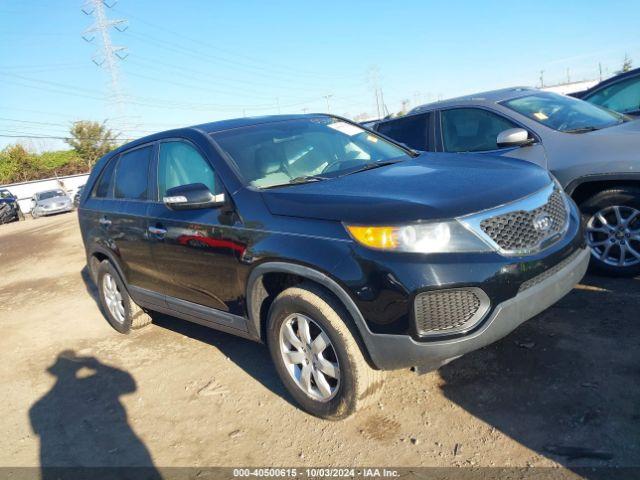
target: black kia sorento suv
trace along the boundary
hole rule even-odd
[[[382,386],[381,371],[415,366],[424,372],[497,340],[565,295],[583,276],[589,259],[576,207],[546,170],[524,162],[484,156],[418,153],[339,117],[318,114],[235,119],[158,133],[127,144],[103,157],[94,168],[80,199],[79,218],[90,271],[98,287],[104,315],[121,334],[150,323],[149,313],[160,312],[267,344],[277,372],[289,392],[306,411],[329,420],[343,418],[375,399]]]

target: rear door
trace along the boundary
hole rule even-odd
[[[155,288],[152,275],[153,265],[147,234],[147,212],[149,205],[149,169],[152,156],[155,146],[151,144],[142,146],[122,153],[117,160],[113,175],[113,193],[112,198],[105,201],[108,205],[99,221],[111,240],[113,248],[119,257],[127,280],[130,285],[150,290]]]
[[[180,311],[186,306],[188,314],[200,305],[222,311],[237,314],[241,312],[238,296],[238,261],[244,250],[243,246],[224,236],[224,232],[229,232],[229,228],[220,228],[229,214],[225,207],[185,210],[171,210],[161,201],[168,189],[188,184],[199,183],[206,185],[213,194],[226,193],[211,163],[195,144],[183,139],[172,139],[159,143],[155,181],[157,185],[157,195],[149,211],[149,233],[156,270],[156,278],[170,308]]]
[[[439,110],[438,128],[436,132],[439,151],[455,153],[477,153],[504,156],[529,161],[546,168],[547,162],[544,147],[537,136],[537,143],[527,147],[512,147],[502,148],[497,145],[497,137],[500,132],[513,128],[526,128],[515,121],[491,110],[477,107],[462,107]]]

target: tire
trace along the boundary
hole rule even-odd
[[[101,308],[104,315],[112,327],[117,331],[124,334],[128,334],[132,330],[141,328],[150,324],[152,320],[150,316],[131,299],[124,284],[116,270],[108,260],[104,260],[99,263],[96,276]],[[110,303],[108,299],[113,291],[106,285],[110,284],[115,287],[120,299],[121,307],[114,311],[109,305]]]
[[[40,215],[38,214],[33,210],[31,212],[31,216],[34,220],[38,218],[39,218]]]
[[[20,209],[18,210],[17,219],[19,221],[24,221],[25,219],[25,217],[22,211]]]
[[[347,417],[357,410],[374,403],[379,396],[382,385],[382,373],[371,368],[364,357],[360,347],[347,323],[350,319],[343,307],[320,287],[309,283],[303,283],[297,286],[286,289],[277,296],[269,309],[267,331],[267,341],[274,365],[284,385],[303,410],[315,416],[330,420],[339,420]],[[291,343],[283,343],[282,338],[290,338],[283,333],[289,324],[297,342],[304,337],[299,326],[304,317],[310,325],[311,339],[316,340],[321,336],[320,332],[324,332],[330,343],[320,352],[321,360],[312,353],[308,347],[304,354]],[[306,392],[294,377],[296,371],[301,379],[305,364],[301,362],[299,366],[285,363],[284,356],[288,353],[299,355],[308,355],[306,367],[317,366],[322,362],[324,366],[313,369],[309,375],[311,388],[315,385],[316,397]],[[333,365],[338,365],[337,379],[318,371],[326,367],[326,359]],[[318,394],[322,395],[320,384],[325,386],[329,385],[332,391],[331,395],[323,399],[317,398]],[[316,375],[322,375],[325,381],[316,382]]]
[[[580,209],[585,225],[585,231],[592,254],[590,268],[594,272],[613,277],[631,277],[640,275],[640,258],[635,254],[640,254],[640,213],[633,212],[640,212],[640,189],[632,187],[619,187],[601,191],[591,197],[580,204]],[[627,221],[633,217],[629,224],[619,223],[616,216],[616,210],[620,213],[622,220]],[[624,264],[619,265],[616,259],[622,257],[623,248],[627,250],[624,256]],[[599,213],[607,220],[607,226],[600,221]],[[605,249],[611,243],[610,252],[605,255]]]

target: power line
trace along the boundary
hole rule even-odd
[[[110,35],[110,29],[113,28],[123,32],[126,28],[126,20],[122,19],[109,20],[105,11],[105,7],[110,8],[114,5],[107,4],[106,0],[86,0],[85,7],[81,10],[87,15],[92,15],[95,20],[94,24],[85,30],[82,36],[87,42],[92,42],[95,36],[87,36],[95,32],[100,37],[101,45],[97,52],[93,57],[93,62],[97,65],[106,68],[109,75],[111,99],[119,116],[123,116],[124,112],[124,100],[122,90],[120,84],[120,78],[118,62],[126,57],[126,47],[118,46],[113,45]]]

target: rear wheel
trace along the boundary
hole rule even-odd
[[[267,330],[267,339],[272,358],[279,375],[287,389],[304,410],[316,416],[331,420],[342,419],[376,400],[382,385],[382,373],[371,368],[365,359],[359,346],[347,324],[347,314],[335,299],[313,284],[302,284],[287,289],[278,295],[269,311],[269,322]]]
[[[118,273],[108,260],[104,260],[98,265],[97,274],[97,283],[101,305],[105,316],[113,328],[121,333],[127,334],[133,329],[141,328],[151,323],[151,317],[132,300],[127,291]]]
[[[598,193],[581,204],[580,208],[586,225],[586,240],[591,250],[592,258],[591,265],[593,270],[607,275],[622,277],[640,275],[640,189],[626,187],[606,190]]]

